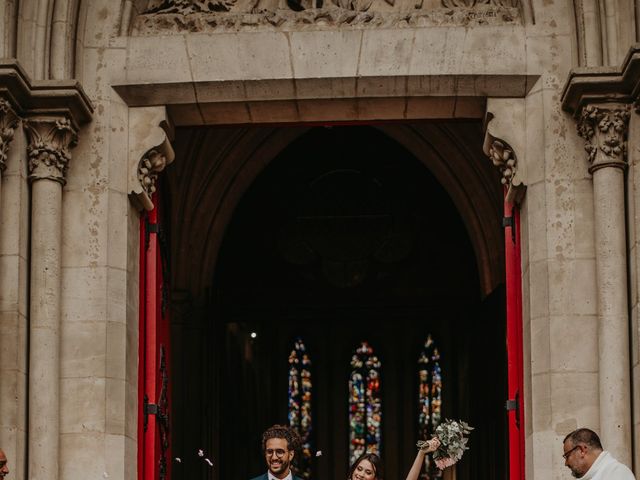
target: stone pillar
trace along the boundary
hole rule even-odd
[[[626,139],[630,114],[630,105],[612,103],[583,106],[578,119],[578,133],[585,139],[589,162],[589,171],[593,177],[598,319],[600,432],[604,447],[625,464],[631,465],[631,411],[630,388],[629,331],[625,206]],[[581,332],[575,332],[578,338]]]
[[[62,187],[64,183],[70,157],[69,149],[76,140],[76,130],[66,117],[35,117],[25,122],[28,144],[29,180],[31,184],[31,246],[30,291],[29,422],[29,477],[33,480],[54,480],[58,478],[60,405],[59,390],[60,364],[59,360],[60,338],[61,254]]]
[[[18,121],[18,117],[7,100],[0,98],[0,180],[1,180],[2,174],[6,168],[6,164],[9,146],[13,137]],[[1,181],[0,182],[0,199],[1,197]]]
[[[24,335],[26,306],[21,293],[25,291],[26,284],[21,266],[24,261],[20,254],[25,252],[21,248],[24,237],[21,233],[21,215],[23,211],[19,196],[21,179],[19,174],[21,161],[20,147],[21,141],[10,150],[10,146],[20,119],[7,99],[0,98],[0,380],[0,446],[11,460],[13,474],[20,476],[23,472],[21,461],[24,459],[23,444],[26,423],[22,414],[25,412],[25,387],[26,343]]]

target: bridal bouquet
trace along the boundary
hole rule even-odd
[[[427,441],[419,441],[416,446],[421,449],[434,450],[433,457],[437,467],[441,470],[453,465],[462,458],[464,451],[468,449],[467,445],[468,437],[473,428],[463,421],[457,421],[446,419],[436,428],[434,438]]]

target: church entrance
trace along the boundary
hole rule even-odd
[[[346,479],[350,458],[362,448],[380,451],[388,479],[404,479],[415,454],[415,443],[445,418],[464,419],[474,426],[469,452],[446,479],[503,479],[507,477],[507,425],[504,407],[507,389],[504,274],[495,266],[503,262],[501,221],[502,195],[498,176],[481,152],[481,125],[477,122],[441,124],[248,128],[185,129],[177,131],[175,169],[167,169],[163,184],[168,215],[171,286],[172,398],[171,433],[173,478],[247,479],[265,472],[260,442],[261,432],[272,424],[294,423],[305,439],[299,469],[311,478]],[[441,182],[446,177],[458,182],[458,190],[467,192],[466,204],[483,212],[474,222],[460,210],[460,196]],[[483,179],[484,191],[464,183],[467,176]],[[408,148],[417,131],[425,146]],[[234,171],[223,158],[245,166]],[[484,248],[478,240],[477,232],[484,231]],[[245,184],[234,193],[233,182]],[[424,478],[440,478],[425,471]]]

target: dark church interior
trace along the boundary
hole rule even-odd
[[[349,460],[349,416],[348,411],[350,360],[359,342],[367,341],[380,360],[380,387],[382,403],[381,453],[387,479],[403,480],[415,456],[418,433],[417,359],[427,336],[431,335],[439,350],[442,375],[442,418],[464,419],[474,427],[469,450],[447,479],[506,479],[506,371],[504,286],[499,284],[488,296],[481,289],[475,253],[462,217],[445,189],[422,161],[374,126],[333,126],[311,127],[277,155],[244,193],[225,231],[210,289],[199,304],[181,308],[177,292],[172,300],[172,455],[187,460],[200,448],[208,452],[214,466],[186,460],[172,467],[173,478],[249,479],[266,471],[260,440],[263,430],[274,423],[288,423],[288,357],[297,338],[303,339],[311,364],[312,400],[311,450],[323,453],[311,459],[311,479],[346,479]],[[479,123],[450,126],[480,131]],[[193,133],[177,131],[179,140]]]

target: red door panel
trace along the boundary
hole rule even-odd
[[[524,427],[523,402],[522,305],[521,270],[520,229],[520,214],[517,206],[505,201],[504,208],[506,279],[507,327],[508,392],[509,398],[507,402],[509,439],[509,480],[524,480]]]
[[[139,441],[138,460],[138,480],[166,480],[170,478],[171,471],[169,435],[170,392],[169,383],[169,357],[170,353],[169,320],[167,304],[168,290],[165,280],[166,264],[162,239],[162,224],[156,195],[153,200],[156,207],[142,216],[140,224],[140,277],[139,374],[139,411],[138,434]]]

